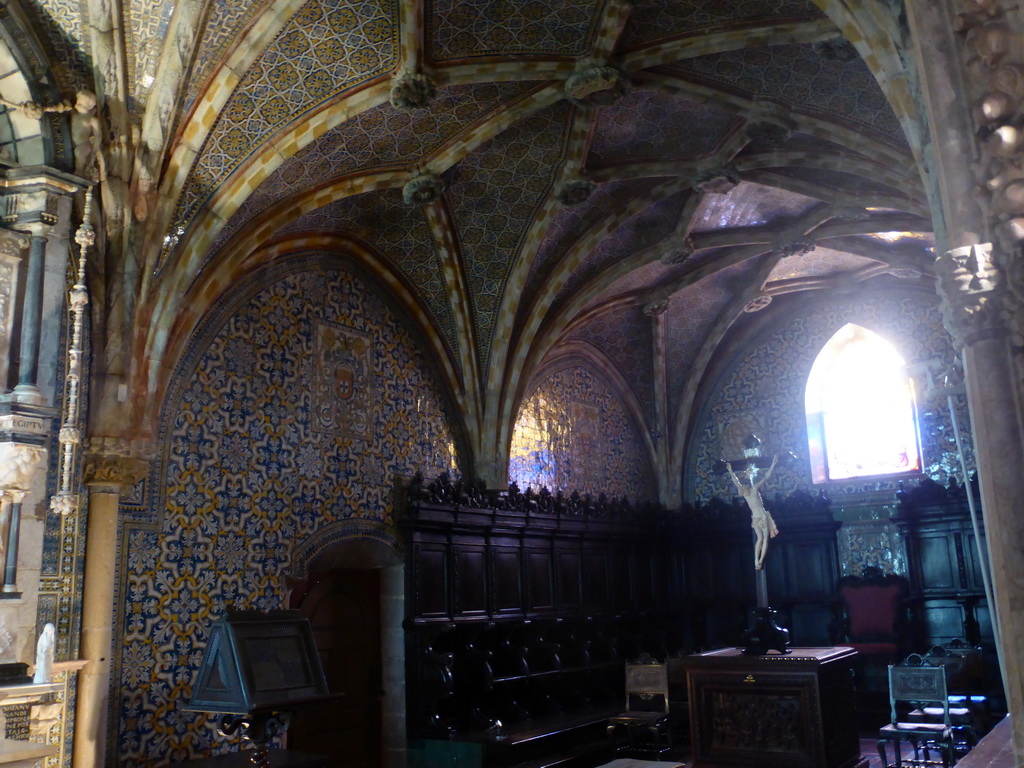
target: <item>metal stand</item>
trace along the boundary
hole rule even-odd
[[[788,648],[790,634],[788,629],[778,626],[776,619],[778,612],[768,606],[766,571],[763,569],[755,571],[757,606],[754,610],[752,626],[742,636],[744,655],[765,655],[772,649],[782,654],[791,653]]]
[[[242,737],[254,743],[249,759],[256,768],[271,768],[269,757],[269,744],[275,736],[287,730],[290,724],[290,713],[283,711],[262,710],[243,714],[227,714],[222,717],[219,727],[220,733],[230,736],[240,729]]]

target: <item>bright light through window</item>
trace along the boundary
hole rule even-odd
[[[891,344],[867,329],[851,324],[841,329],[825,346],[815,362],[808,380],[806,396],[806,408],[810,454],[814,482],[917,471],[921,467],[913,387],[903,359]]]

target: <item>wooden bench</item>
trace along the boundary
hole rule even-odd
[[[575,766],[594,765],[597,760],[611,756],[606,730],[608,718],[622,708],[596,707],[553,716],[524,721],[507,728],[470,732],[456,736],[455,740],[481,744],[483,748],[482,768],[569,768]]]

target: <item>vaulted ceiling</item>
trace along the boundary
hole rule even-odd
[[[158,199],[145,222],[134,348],[154,389],[204,307],[251,265],[303,249],[341,249],[356,255],[422,326],[470,431],[482,435],[477,459],[500,455],[533,372],[560,355],[585,352],[623,384],[644,427],[684,433],[700,376],[731,324],[781,294],[887,281],[929,281],[933,239],[922,172],[921,125],[897,10],[887,2],[824,0],[340,0],[198,1],[124,0],[124,84],[127,103],[154,151]],[[67,85],[82,82],[90,45],[70,0],[37,0],[53,45],[67,51]]]

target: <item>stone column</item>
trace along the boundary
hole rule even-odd
[[[6,573],[9,564],[16,566],[17,548],[17,540],[11,536],[12,523],[22,500],[31,489],[31,484],[37,468],[42,462],[46,454],[45,448],[32,444],[12,441],[0,443],[0,570]]]
[[[46,237],[34,233],[30,239],[29,255],[23,306],[18,383],[14,391],[19,401],[40,404],[42,400],[38,384],[38,378],[42,315]]]
[[[670,509],[678,508],[681,504],[681,469],[673,464],[671,448],[671,431],[669,427],[669,405],[667,384],[668,380],[666,349],[666,315],[669,305],[668,298],[649,302],[642,309],[643,313],[650,318],[652,339],[651,353],[654,385],[655,420],[651,435],[655,451],[653,461],[656,471],[660,502]]]
[[[1024,603],[1024,519],[1018,508],[1024,495],[1024,383],[1021,378],[1022,350],[1006,323],[1015,300],[1006,285],[1006,275],[993,264],[992,244],[955,248],[936,260],[946,324],[961,347],[971,417],[992,579],[1003,681],[1009,710],[1013,715],[1015,754],[1024,757],[1024,613],[1020,610]]]
[[[149,462],[111,452],[108,446],[102,446],[105,452],[86,454],[85,481],[89,490],[89,501],[80,654],[85,663],[79,677],[73,757],[73,768],[102,768],[106,763],[107,741],[107,715],[110,702],[111,681],[110,677],[113,634],[113,620],[119,499],[123,488],[130,487],[143,479]]]

